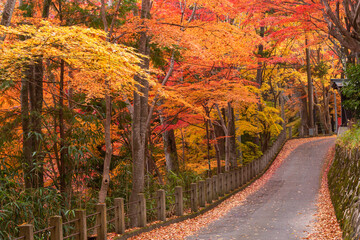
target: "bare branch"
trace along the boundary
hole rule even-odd
[[[170,60],[170,64],[169,69],[164,79],[163,80],[161,85],[164,86],[166,84],[170,77],[173,71],[174,67],[175,60],[174,59],[174,52],[173,52]],[[146,123],[147,128],[150,124],[150,123],[155,106],[159,96],[159,94],[157,93],[153,100],[152,104],[149,111]]]

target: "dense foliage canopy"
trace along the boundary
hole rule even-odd
[[[110,202],[115,197],[124,197],[127,202],[134,202],[141,191],[150,195],[161,185],[172,193],[176,184],[188,185],[191,181],[231,169],[252,161],[262,155],[272,144],[284,127],[293,126],[295,135],[303,135],[317,125],[322,133],[331,133],[335,127],[334,96],[328,80],[341,75],[348,62],[357,62],[357,38],[351,32],[357,32],[358,18],[348,11],[349,1],[306,1],[180,0],[43,0],[2,0],[0,4],[2,16],[0,31],[0,122],[0,239],[15,236],[18,230],[16,226],[24,222],[33,222],[37,229],[46,226],[46,218],[56,212],[69,219],[77,207],[91,209],[96,202]],[[352,17],[351,28],[343,28],[343,20],[349,13]]]

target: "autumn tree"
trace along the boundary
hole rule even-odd
[[[31,27],[23,25],[16,29],[8,28],[2,28],[2,33],[18,36],[28,36],[26,40],[14,43],[3,48],[2,63],[1,68],[8,70],[3,72],[4,76],[11,77],[11,79],[22,76],[19,74],[14,76],[15,69],[20,69],[34,61],[39,61],[39,56],[44,59],[54,59],[59,58],[65,62],[68,66],[78,70],[77,76],[82,76],[86,77],[93,76],[93,80],[77,82],[73,80],[73,86],[78,88],[81,83],[81,91],[85,92],[89,97],[94,97],[104,96],[104,94],[110,94],[112,90],[126,89],[130,90],[135,88],[133,86],[134,82],[132,78],[135,72],[141,74],[144,72],[135,64],[140,63],[139,55],[135,54],[132,49],[119,45],[114,45],[110,43],[104,43],[106,37],[104,33],[100,31],[93,30],[76,27],[55,27],[43,21],[39,26],[33,26]],[[28,49],[32,49],[29,58],[23,58],[24,55],[29,55]],[[56,38],[52,38],[48,40],[49,34],[55,34]],[[104,86],[105,78],[111,88]],[[122,77],[122,82],[118,82],[118,77]],[[109,58],[113,64],[110,65]],[[89,57],[84,58],[85,55]]]

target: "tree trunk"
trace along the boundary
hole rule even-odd
[[[30,116],[30,136],[32,157],[33,167],[32,187],[37,188],[43,186],[43,163],[42,142],[42,114],[43,92],[43,68],[42,59],[40,59],[35,61],[34,65],[28,66],[31,74],[26,77],[29,77],[29,84],[28,82],[29,90]]]
[[[179,166],[177,150],[175,135],[174,130],[172,129],[167,130],[168,125],[166,119],[161,115],[160,114],[160,119],[161,123],[164,127],[163,126],[164,129],[162,135],[164,143],[164,151],[166,163],[166,168],[168,172],[172,172],[177,173],[179,172]]]
[[[228,116],[228,120],[227,125],[228,131],[229,137],[228,135],[229,141],[229,146],[228,144],[229,152],[229,161],[231,165],[232,168],[236,168],[237,167],[236,148],[236,134],[235,119],[234,110],[232,107],[230,102],[228,102],[228,111],[227,109]]]
[[[298,97],[301,98],[301,107],[300,111],[301,121],[301,126],[300,133],[302,130],[302,135],[306,135],[306,133],[305,132],[308,127],[308,105],[307,100],[304,96],[303,99],[300,92]]]
[[[59,171],[60,179],[60,192],[64,195],[65,199],[69,199],[70,191],[71,193],[72,164],[69,163],[69,158],[66,144],[65,143],[65,132],[64,105],[64,82],[65,62],[61,59],[60,73],[59,96],[59,101],[58,116],[59,120],[60,140],[59,146],[60,150],[60,167]]]
[[[132,184],[132,189],[130,197],[130,202],[133,203],[130,208],[130,213],[129,211],[131,226],[134,227],[138,225],[137,208],[138,194],[144,191],[144,175],[146,144],[147,127],[148,109],[148,97],[149,85],[148,81],[140,76],[136,76],[135,80],[140,83],[137,87],[139,93],[135,92],[133,102],[133,111],[132,134],[132,147],[133,161]],[[139,48],[139,52],[145,56],[149,56],[150,51],[149,44],[149,37],[145,29],[140,33]],[[142,0],[141,11],[141,19],[149,18],[150,12],[150,0]],[[145,70],[149,70],[149,59],[145,57],[141,66]]]
[[[213,126],[213,130],[216,137],[217,138],[219,138],[215,141],[217,142],[217,147],[219,151],[219,154],[220,158],[224,158],[225,156],[225,137],[224,139],[225,134],[221,125],[220,121],[216,120],[215,119]]]
[[[43,187],[44,184],[43,161],[44,156],[42,146],[42,115],[43,93],[43,64],[42,59],[40,56],[33,64],[24,66],[24,78],[22,79],[21,90],[21,109],[22,119],[23,141],[23,153],[24,161],[23,165],[25,188],[34,188]],[[6,26],[10,26],[11,19],[16,1],[8,0],[4,9],[1,24]],[[47,18],[46,12],[42,15]],[[23,4],[20,1],[20,6]],[[4,39],[5,35],[1,38]]]
[[[263,71],[263,65],[261,61],[258,61],[258,66],[257,70],[256,81],[259,85],[259,89],[260,89],[263,81],[262,77]],[[261,57],[263,57],[264,49],[264,47],[261,43],[258,47],[258,55]],[[260,37],[262,37],[263,39],[265,32],[265,27],[261,26],[263,27],[260,27]]]
[[[186,158],[185,153],[185,149],[186,145],[185,138],[183,130],[183,128],[181,128],[181,133],[182,149],[182,165],[184,169],[185,167]]]
[[[211,175],[211,160],[210,151],[211,147],[210,142],[210,136],[209,123],[209,119],[205,119],[205,128],[206,132],[207,146],[207,152],[208,168],[208,174],[207,174],[209,178]],[[207,111],[207,115],[208,117],[208,113]]]
[[[111,124],[112,114],[111,116],[112,109],[111,90],[108,82],[106,79],[105,83],[107,90],[105,96],[106,114],[105,112],[104,129],[105,147],[106,149],[103,167],[102,180],[98,199],[99,203],[105,203],[107,195],[110,182],[110,168],[111,160],[113,152],[111,141]],[[101,0],[101,6],[100,13],[105,32],[107,33],[106,41],[110,42],[112,35],[113,31],[113,27],[116,19],[115,14],[114,15],[110,24],[110,29],[107,22],[106,9],[106,5],[105,0]],[[115,13],[116,13],[120,7],[121,1],[119,1],[116,7]],[[112,2],[109,4],[112,5]],[[144,154],[145,157],[145,151]]]
[[[285,109],[284,107],[285,103],[285,100],[282,92],[279,97],[281,110],[281,117],[283,120],[283,122],[282,125],[284,129],[286,125],[285,113]]]
[[[311,74],[310,52],[310,50],[308,46],[308,40],[306,36],[305,40],[306,50],[306,68],[307,72],[308,90],[308,113],[309,119],[308,117],[309,123],[309,128],[314,128],[314,118],[313,114],[314,106],[313,93],[313,86]]]
[[[5,6],[3,10],[1,22],[0,24],[4,26],[9,26],[11,22],[13,12],[15,7],[16,1],[17,0],[7,0]],[[3,41],[5,39],[5,35],[4,35],[0,37],[0,41]]]
[[[225,121],[219,108],[218,104],[215,104],[215,107],[217,111],[219,117],[220,119],[222,129],[223,128],[225,135],[225,171],[229,171],[230,169],[230,161],[229,146],[230,142],[229,135],[228,127],[226,125]]]
[[[25,72],[25,76],[22,80],[21,85],[21,109],[22,125],[23,137],[22,135],[23,143],[22,147],[23,153],[23,161],[22,163],[24,176],[25,188],[32,188],[32,176],[31,171],[32,173],[32,147],[31,138],[29,137],[30,133],[30,129],[29,106],[29,91],[28,74],[29,69]]]
[[[173,129],[170,129],[163,132],[163,136],[165,151],[165,155],[167,170],[176,173],[180,172],[179,171],[179,165],[177,151],[176,143],[175,134]]]
[[[328,89],[324,95],[325,96],[324,101],[325,117],[327,123],[326,126],[326,133],[328,134],[332,133],[332,125],[330,111],[329,103],[330,101],[330,92]]]
[[[99,203],[105,203],[110,181],[110,166],[112,153],[111,134],[111,98],[109,94],[108,93],[105,97],[106,105],[106,117],[104,122],[105,138],[105,144],[106,150],[103,169],[102,180],[101,187],[99,193]]]
[[[212,132],[211,130],[214,143],[214,147],[216,152],[217,166],[217,172],[219,175],[222,171],[221,166],[221,160],[219,144],[215,130],[215,125],[211,122],[213,121],[209,120],[209,125],[211,126]]]

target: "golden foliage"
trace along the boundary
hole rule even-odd
[[[85,93],[90,97],[102,97],[106,92],[115,91],[130,91],[135,90],[134,74],[148,75],[139,66],[142,56],[129,47],[119,44],[113,44],[106,41],[106,35],[105,31],[75,26],[67,27],[55,26],[48,22],[43,21],[37,25],[20,25],[16,27],[0,27],[0,34],[6,34],[10,39],[4,42],[1,47],[0,63],[0,67],[3,71],[1,77],[8,80],[21,78],[26,66],[32,64],[39,59],[48,59],[54,61],[64,60],[69,67],[75,70],[76,77],[72,80],[72,84]]]

